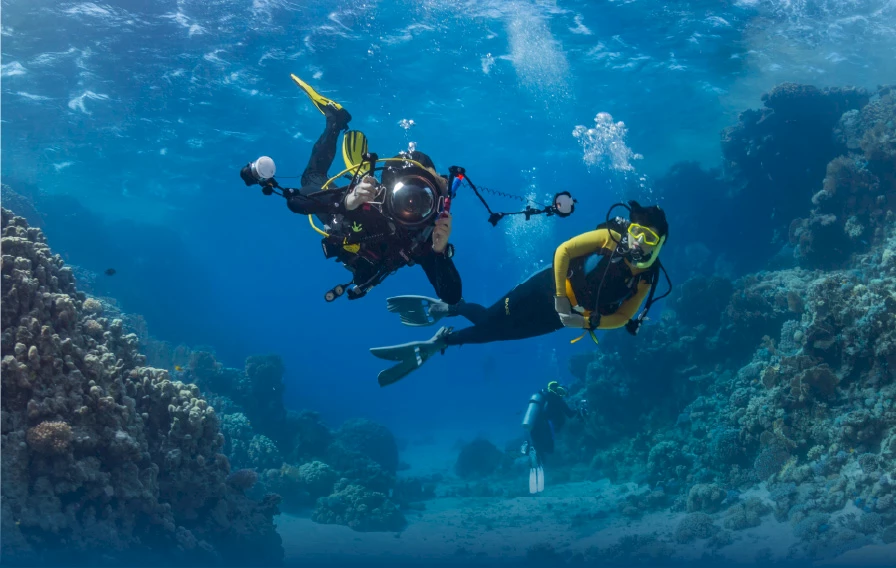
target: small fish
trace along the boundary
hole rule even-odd
[[[109,268],[104,271],[104,272],[107,276],[111,276],[115,274],[116,274],[116,270],[113,268]]]
[[[183,370],[183,368],[181,366],[177,365],[175,365],[174,369],[178,372],[182,372]]]

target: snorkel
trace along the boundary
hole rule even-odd
[[[650,253],[645,255],[641,251],[636,249],[631,251],[629,254],[629,260],[633,267],[640,269],[647,269],[651,267],[658,258],[661,250],[666,240],[665,236],[660,238],[659,242]]]

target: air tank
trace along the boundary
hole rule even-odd
[[[522,422],[522,426],[528,431],[531,431],[537,421],[543,407],[544,400],[542,394],[539,392],[532,395],[529,401],[529,403]]]

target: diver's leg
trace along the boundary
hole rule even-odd
[[[526,281],[517,286],[484,312],[474,313],[477,320],[473,326],[449,333],[445,338],[447,345],[459,345],[467,343],[486,343],[496,341],[523,339],[543,335],[560,329],[562,325],[554,309],[553,298],[553,275],[551,269],[547,268]]]
[[[554,453],[555,445],[555,436],[556,434],[553,422],[550,420],[546,420],[548,428],[546,433],[546,437],[543,446],[543,454],[550,454]]]
[[[328,178],[328,172],[335,158],[338,138],[343,126],[334,119],[327,116],[326,127],[313,147],[308,163],[301,177],[301,194],[315,193],[320,190]]]
[[[465,302],[462,300],[452,308],[453,313],[449,312],[450,315],[459,315],[465,318],[473,324],[481,324],[486,322],[488,318],[488,309],[479,304]]]
[[[551,445],[552,436],[550,426],[548,420],[540,419],[532,430],[530,434],[532,442],[532,446],[536,451],[539,456],[552,450]]]

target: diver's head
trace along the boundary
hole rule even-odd
[[[400,153],[396,158],[404,158],[420,164],[418,165],[411,162],[387,162],[382,174],[382,183],[386,187],[385,204],[389,216],[396,222],[408,228],[419,228],[429,224],[438,211],[440,198],[447,193],[447,181],[438,175],[430,157],[418,151]]]
[[[552,381],[548,383],[547,388],[548,392],[552,393],[561,397],[566,397],[568,394],[568,389],[562,385],[557,381]]]
[[[635,201],[630,201],[630,223],[627,232],[627,251],[633,263],[640,268],[647,268],[653,264],[666,240],[668,233],[668,224],[665,213],[658,205],[644,207]]]

